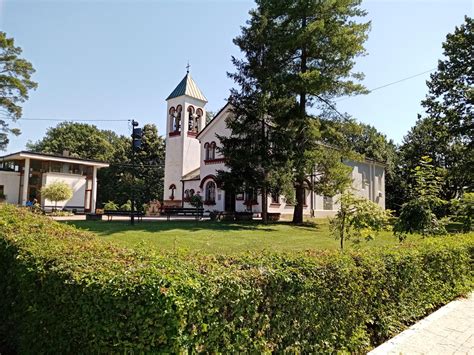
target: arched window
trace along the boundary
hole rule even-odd
[[[210,159],[209,156],[210,156],[209,153],[209,146],[210,146],[208,142],[207,141],[204,145],[205,153],[205,160],[209,160]]]
[[[172,106],[169,110],[170,124],[170,131],[174,131],[176,130],[175,127],[176,109],[173,107]]]
[[[190,191],[186,189],[184,193],[184,197],[185,201],[188,201],[190,196],[189,192]]]
[[[203,110],[199,108],[196,111],[196,116],[197,116],[195,120],[195,132],[199,132],[200,123],[202,122],[203,112]]]
[[[210,181],[206,184],[205,193],[205,201],[209,204],[214,203],[215,205],[215,200],[216,186],[215,182],[211,181]]]
[[[189,195],[190,197],[194,196],[195,192],[195,190],[194,189],[190,189],[189,191]]]
[[[194,131],[195,123],[196,116],[194,107],[193,106],[189,106],[187,111],[188,113],[188,131]]]
[[[216,148],[216,144],[215,142],[211,142],[211,144],[209,146],[209,159],[211,160],[215,159]]]
[[[171,190],[170,196],[170,200],[174,200],[175,196],[175,194],[176,186],[173,184],[172,184],[169,186],[169,190]]]
[[[181,131],[181,122],[182,106],[180,105],[178,105],[174,114],[174,125],[173,127],[175,132],[177,132]]]

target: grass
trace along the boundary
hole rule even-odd
[[[266,251],[283,252],[322,249],[339,249],[339,241],[330,235],[327,219],[313,221],[301,226],[296,226],[286,222],[280,222],[266,225],[256,222],[243,222],[237,223],[227,222],[195,221],[144,221],[133,226],[124,221],[72,221],[67,223],[95,233],[104,241],[110,241],[126,247],[150,247],[158,250],[171,251],[181,249],[203,253],[211,253],[230,254],[251,251]],[[362,241],[358,244],[346,242],[347,248],[363,248],[379,246],[394,246],[398,244],[398,239],[388,232],[382,232],[374,241]],[[418,238],[413,236],[411,240]]]

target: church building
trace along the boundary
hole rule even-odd
[[[210,211],[245,212],[243,211],[261,212],[261,195],[254,195],[244,191],[237,193],[226,193],[216,182],[217,170],[227,170],[224,157],[219,153],[218,148],[221,144],[217,136],[228,136],[232,133],[226,124],[226,119],[231,112],[229,104],[225,105],[214,117],[211,121],[206,123],[206,111],[205,107],[208,101],[188,72],[167,98],[166,150],[165,165],[164,192],[163,200],[165,206],[184,207],[192,207],[189,203],[191,196],[199,193],[204,203],[204,209]],[[367,159],[361,162],[351,161],[345,163],[352,168],[353,190],[358,194],[372,201],[385,208],[385,177],[384,164]],[[306,200],[304,213],[308,215],[312,214],[317,217],[333,216],[338,210],[337,196],[333,197],[317,195],[311,191],[309,182],[308,188],[305,192]],[[287,203],[284,196],[272,195],[268,197],[268,213],[293,214],[294,205]]]

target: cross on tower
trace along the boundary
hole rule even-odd
[[[186,67],[187,71],[188,75],[189,73],[189,71],[190,65],[188,60],[188,63]]]

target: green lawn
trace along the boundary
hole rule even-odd
[[[280,222],[266,225],[256,222],[246,222],[234,223],[203,221],[145,221],[132,226],[128,222],[120,221],[76,221],[67,223],[96,233],[102,240],[117,243],[123,246],[132,247],[142,245],[160,250],[170,250],[181,249],[198,252],[228,254],[250,251],[290,251],[314,249],[339,249],[339,242],[330,235],[327,220],[317,220],[302,226],[295,226],[287,222]],[[350,248],[363,248],[375,246],[394,246],[399,242],[391,233],[383,232],[376,239],[368,242],[364,241],[357,245],[349,241],[346,245]],[[416,238],[411,236],[411,240]]]

